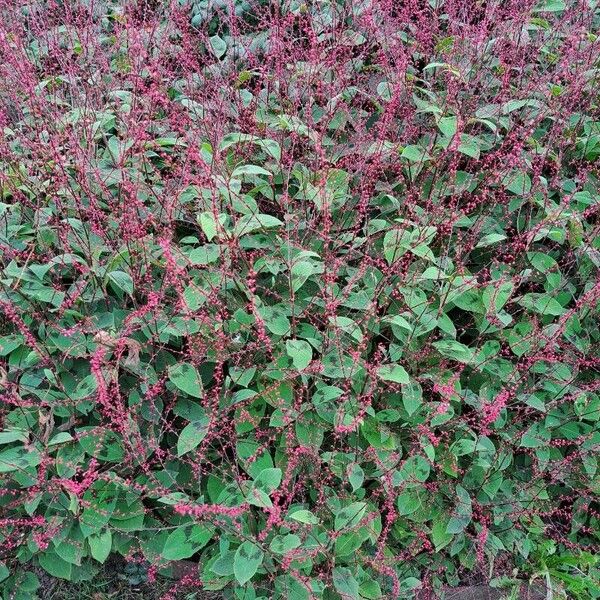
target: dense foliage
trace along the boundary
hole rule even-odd
[[[185,558],[190,570],[173,588],[216,590],[236,600],[293,599],[394,600],[464,582],[539,580],[576,598],[598,598],[600,395],[599,77],[600,11],[595,0],[336,0],[0,1],[0,578],[5,600],[36,598],[40,570],[74,582],[92,578],[110,554],[122,554],[151,580]]]

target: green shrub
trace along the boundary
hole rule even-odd
[[[111,554],[126,556],[136,577],[172,576],[175,562],[188,559],[193,571],[175,586],[218,590],[236,600],[394,599],[472,581],[504,585],[532,578],[579,599],[600,597],[597,565],[600,419],[598,310],[600,297],[598,47],[596,2],[549,0],[391,2],[371,0],[286,2],[2,2],[0,29],[0,312],[0,578],[5,600],[35,598],[40,591],[39,570],[74,583],[92,579]]]

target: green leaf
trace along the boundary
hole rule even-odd
[[[471,136],[467,134],[461,134],[460,139],[460,143],[458,147],[458,151],[463,154],[472,158],[479,159],[480,155],[480,149],[479,140],[475,137]]]
[[[547,294],[537,293],[529,293],[521,297],[519,303],[526,308],[543,315],[548,315],[559,316],[565,313],[566,311],[557,300]]]
[[[399,315],[392,315],[390,316],[386,316],[382,318],[383,322],[400,327],[408,331],[412,331],[412,328],[408,321],[403,317]]]
[[[265,319],[265,325],[273,334],[282,336],[288,333],[291,327],[290,322],[286,316],[282,315],[268,315]]]
[[[188,363],[177,363],[177,364],[169,366],[168,371],[169,380],[179,389],[187,394],[196,398],[203,398],[203,388],[200,376],[196,368],[192,365]]]
[[[217,35],[215,35],[209,38],[210,45],[215,56],[219,59],[225,54],[227,49],[227,45],[225,41]]]
[[[76,389],[72,396],[75,400],[81,400],[88,397],[92,395],[97,388],[97,381],[94,375],[90,374],[82,379],[78,384]]]
[[[408,577],[403,579],[400,585],[401,586],[401,590],[402,598],[408,592],[414,590],[421,585],[421,580],[415,577]]]
[[[201,306],[205,304],[207,297],[204,292],[195,285],[192,284],[184,289],[183,294],[184,300],[188,308],[192,311],[198,310]]]
[[[182,560],[190,557],[206,544],[211,538],[213,534],[213,530],[206,526],[200,525],[194,525],[190,528],[189,526],[181,526],[171,532],[167,538],[161,553],[162,558],[166,560]]]
[[[285,554],[299,547],[302,543],[300,537],[294,534],[289,534],[285,535],[279,535],[274,538],[273,539],[270,545],[270,549],[277,554]]]
[[[539,252],[528,252],[527,255],[529,260],[534,267],[539,271],[543,273],[546,273],[556,268],[559,264],[552,257],[545,253]]]
[[[243,389],[235,392],[232,397],[231,405],[236,404],[257,396],[257,392],[253,390],[249,389]]]
[[[323,271],[322,266],[318,263],[308,260],[304,261],[299,261],[294,264],[291,269],[292,279],[292,288],[294,292],[297,292],[306,282],[310,276]]]
[[[79,527],[75,524],[70,527],[66,536],[57,545],[55,542],[55,552],[60,558],[73,565],[81,566],[81,562],[84,555],[84,537]]]
[[[195,546],[189,540],[186,534],[186,527],[179,527],[170,533],[165,542],[161,555],[166,560],[179,560],[191,557],[195,551]]]
[[[258,488],[252,487],[245,496],[247,502],[252,505],[263,508],[272,508],[273,504],[268,494],[263,490]]]
[[[424,493],[421,488],[416,488],[414,489],[409,489],[399,494],[397,500],[398,513],[402,516],[407,516],[419,511],[425,510]]]
[[[433,543],[437,552],[438,552],[452,541],[453,537],[453,533],[448,533],[447,530],[449,519],[436,519],[432,528],[431,535]]]
[[[560,12],[566,10],[566,4],[564,0],[543,0],[538,7],[533,10],[536,12]]]
[[[256,176],[261,175],[272,176],[271,172],[267,170],[262,167],[255,165],[241,165],[234,170],[231,176],[233,178],[241,178],[245,176]]]
[[[516,99],[510,100],[506,102],[502,105],[502,114],[509,114],[524,107],[540,107],[540,104],[537,100],[529,98],[530,99]]]
[[[217,261],[220,255],[220,247],[215,244],[206,244],[194,249],[189,253],[188,257],[192,265],[202,264],[203,265],[212,263]]]
[[[72,573],[73,565],[59,557],[54,551],[47,551],[41,554],[40,554],[38,559],[41,567],[48,573],[54,577],[67,580],[72,580]]]
[[[449,521],[446,527],[446,533],[451,536],[454,534],[461,533],[465,528],[469,524],[465,520],[458,517],[452,517]]]
[[[402,366],[393,364],[387,364],[382,366],[377,369],[377,374],[379,378],[385,381],[391,381],[397,383],[404,384],[408,384],[410,380],[409,376],[405,369]]]
[[[453,47],[456,39],[452,36],[447,36],[438,41],[435,47],[436,52],[444,53],[450,51]]]
[[[65,443],[73,440],[73,436],[67,432],[59,432],[48,441],[48,446],[52,446]]]
[[[355,552],[362,545],[364,538],[356,532],[349,532],[340,535],[335,541],[334,552],[337,557],[347,556]]]
[[[113,271],[108,274],[108,277],[113,284],[119,289],[130,295],[133,295],[134,287],[133,280],[131,276],[127,273],[122,271]]]
[[[468,363],[472,361],[473,357],[473,351],[465,345],[455,340],[442,340],[431,343],[442,355],[453,359],[463,363]]]
[[[392,94],[392,86],[386,81],[381,81],[377,86],[376,90],[378,94],[383,100],[387,101],[391,100]]]
[[[0,356],[7,356],[14,350],[23,344],[23,337],[20,335],[10,335],[8,336],[0,337]]]
[[[334,587],[343,600],[359,600],[359,585],[349,569],[344,567],[335,567],[333,570],[333,579]]]
[[[498,284],[493,284],[488,286],[483,290],[482,297],[483,303],[487,310],[493,313],[497,313],[506,303],[512,294],[514,287],[512,281],[505,281]]]
[[[448,277],[442,270],[437,267],[432,267],[427,268],[421,275],[421,278],[427,280],[437,280],[444,279]]]
[[[363,338],[362,332],[358,324],[353,320],[349,318],[340,316],[334,317],[329,317],[329,322],[336,327],[347,333],[359,342],[361,342]]]
[[[460,485],[456,485],[455,489],[458,497],[458,503],[455,509],[454,516],[451,517],[446,528],[446,534],[452,534],[461,533],[471,521],[472,517],[472,501],[467,491]]]
[[[222,551],[220,558],[217,554],[217,556],[213,557],[218,559],[213,562],[209,563],[211,571],[216,574],[223,577],[228,577],[233,574],[233,552]]]
[[[286,348],[288,356],[292,359],[293,364],[296,369],[300,371],[305,369],[310,363],[312,359],[312,348],[309,343],[304,340],[286,340]]]
[[[443,134],[449,138],[452,138],[455,134],[457,130],[457,116],[441,117],[437,123],[440,130]]]
[[[415,413],[419,409],[423,402],[423,393],[420,384],[411,380],[406,384],[402,386],[402,397],[403,405],[409,416]]]
[[[249,541],[245,541],[237,549],[234,556],[234,563],[233,567],[234,575],[240,585],[246,584],[256,573],[263,561],[264,555],[263,551],[255,544]]]
[[[529,427],[527,431],[522,435],[520,445],[521,447],[530,448],[536,448],[546,446],[551,438],[551,434],[544,426],[539,423],[535,423]]]
[[[503,186],[509,191],[517,195],[524,196],[528,195],[530,193],[532,186],[531,178],[525,171],[512,171],[505,176],[502,181]]]
[[[11,443],[16,441],[25,442],[28,440],[29,436],[28,432],[23,429],[16,429],[12,430],[0,431],[0,444],[6,444]]]
[[[205,416],[201,419],[190,422],[182,431],[177,442],[177,455],[181,456],[192,450],[198,446],[206,436],[209,430],[210,420],[208,416]]]
[[[90,548],[91,555],[97,562],[104,563],[110,554],[112,546],[112,534],[110,530],[109,530],[96,534],[91,535],[87,538]]]
[[[411,235],[407,230],[401,229],[393,229],[386,232],[383,241],[383,248],[385,259],[390,265],[403,255],[410,248]]]
[[[405,158],[409,161],[419,163],[429,159],[430,157],[426,150],[420,146],[414,145],[407,145],[403,150],[401,154],[401,158]]]
[[[359,590],[361,598],[368,600],[382,600],[384,597],[382,593],[381,587],[377,581],[370,579],[361,582]]]
[[[227,219],[227,214],[219,214],[216,220],[215,215],[211,212],[203,212],[198,215],[197,219],[202,230],[209,242],[218,235],[219,229],[223,227]],[[217,250],[216,248],[218,257],[218,247]]]
[[[288,516],[288,518],[305,524],[318,524],[319,520],[313,513],[305,509],[301,509],[294,512]]]
[[[416,455],[410,457],[404,462],[399,470],[394,473],[393,481],[394,485],[398,485],[402,484],[406,487],[420,487],[420,484],[426,481],[430,475],[431,467],[428,461],[422,456]]]
[[[342,529],[355,527],[359,524],[365,513],[367,506],[365,502],[355,502],[343,508],[337,512],[335,519],[335,530],[338,531]]]
[[[278,576],[275,581],[275,587],[279,594],[277,597],[283,600],[314,600],[315,596],[309,593],[306,584],[302,583],[296,578],[286,574]],[[268,600],[264,596],[258,600]],[[315,582],[315,579],[311,579],[309,584]]]
[[[348,466],[347,473],[348,480],[352,487],[353,491],[360,489],[364,481],[364,472],[360,465],[353,463]]]
[[[259,146],[277,161],[281,160],[281,147],[277,141],[270,139],[265,139],[259,138],[251,134],[241,133],[230,133],[223,137],[219,147],[222,151],[237,143],[253,143]]]
[[[41,461],[41,457],[39,451],[33,448],[29,449],[22,447],[13,447],[0,452],[0,473],[6,473],[14,471],[19,471],[39,465]]]
[[[80,434],[78,441],[80,446],[90,455],[101,460],[109,462],[118,462],[122,460],[124,456],[124,451],[122,437],[114,431],[101,427],[87,427],[76,430]]]
[[[254,487],[270,493],[271,492],[278,488],[281,483],[282,477],[282,470],[279,468],[268,468],[262,470],[258,475],[254,481]]]
[[[85,507],[79,518],[79,525],[83,535],[87,537],[92,534],[98,534],[108,523],[112,516],[116,506],[119,493],[114,483],[97,482],[85,491],[83,499]]]
[[[239,219],[234,228],[234,236],[237,237],[264,229],[274,228],[282,226],[284,223],[277,218],[267,214],[257,214],[255,215],[244,215]]]
[[[498,233],[489,233],[491,234],[484,235],[479,241],[476,246],[476,248],[488,247],[489,246],[497,243],[506,239],[506,235]]]

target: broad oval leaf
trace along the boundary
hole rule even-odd
[[[181,456],[194,449],[204,440],[209,430],[210,420],[208,416],[204,416],[203,418],[191,422],[182,430],[177,443],[177,455]]]
[[[263,562],[264,554],[262,550],[255,544],[250,541],[245,541],[239,546],[234,555],[233,570],[235,578],[240,585],[244,585],[251,580]]]
[[[202,381],[196,368],[192,365],[188,363],[178,363],[168,368],[168,372],[169,380],[179,389],[187,394],[196,398],[203,398],[203,390]]]

